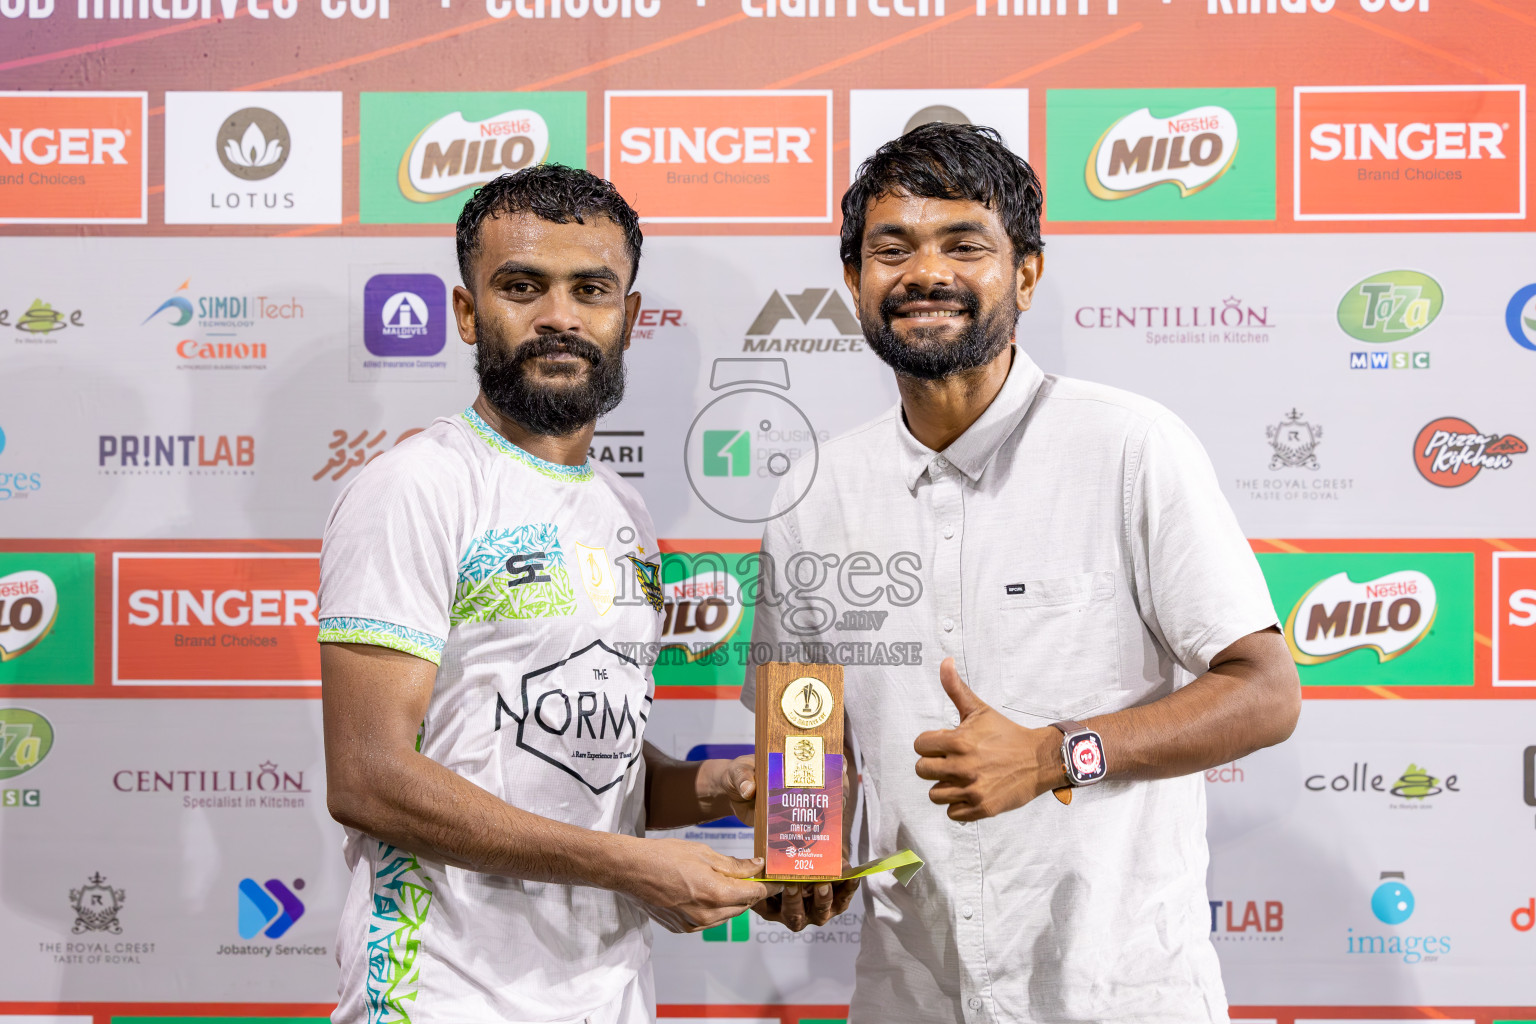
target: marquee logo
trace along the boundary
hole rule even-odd
[[[1285,639],[1297,664],[1314,665],[1330,661],[1357,650],[1372,650],[1381,663],[1400,656],[1424,639],[1433,625],[1437,608],[1435,585],[1428,575],[1415,570],[1404,570],[1362,583],[1353,582],[1345,571],[1328,577],[1305,592],[1287,617],[1284,628]]]
[[[610,91],[606,93],[605,176],[638,207],[642,221],[665,223],[826,223],[832,222],[831,91],[789,91],[659,92]]]
[[[147,135],[147,94],[142,92],[0,92],[0,223],[146,223],[147,165],[145,154]]]
[[[399,162],[398,183],[402,195],[411,202],[430,203],[483,184],[495,177],[546,160],[550,145],[550,129],[542,116],[534,110],[514,109],[471,123],[458,110],[432,122],[413,140]]]
[[[1175,184],[1181,196],[1189,196],[1213,184],[1229,170],[1237,153],[1239,139],[1236,118],[1222,106],[1202,106],[1167,117],[1154,117],[1146,107],[1123,117],[1108,128],[1090,152],[1086,168],[1086,182],[1090,192],[1099,199],[1114,200],[1126,198],[1163,183]]]
[[[1345,333],[1361,341],[1376,343],[1390,343],[1414,336],[1432,324],[1443,308],[1444,294],[1437,280],[1425,274],[1409,270],[1393,270],[1372,275],[1352,286],[1341,299],[1336,314],[1338,324]]]
[[[273,112],[264,108],[250,107],[237,111],[223,122],[215,138],[216,153],[227,172],[245,181],[259,181],[270,177],[282,169],[289,157],[292,145],[287,125]]]
[[[1294,215],[1297,220],[1479,220],[1524,218],[1525,202],[1525,88],[1522,84],[1475,86],[1412,86],[1298,87],[1295,92],[1295,134]]]
[[[1483,470],[1503,470],[1513,467],[1514,457],[1528,451],[1528,445],[1516,435],[1482,434],[1466,420],[1455,417],[1440,417],[1425,425],[1416,437],[1414,444],[1414,462],[1423,478],[1439,487],[1450,488],[1466,485]]]
[[[1536,552],[1493,552],[1494,595],[1493,620],[1493,686],[1536,686]]]
[[[1274,218],[1274,91],[1262,89],[1050,90],[1047,95],[1047,147],[1054,155],[1048,165],[1047,210],[1053,220],[1269,220]]]

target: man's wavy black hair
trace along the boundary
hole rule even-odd
[[[472,288],[472,262],[480,250],[481,225],[489,217],[527,212],[552,223],[587,223],[587,217],[607,217],[622,229],[631,266],[628,286],[632,286],[638,273],[643,237],[636,212],[609,182],[587,171],[556,164],[541,164],[499,176],[475,191],[458,218],[456,230],[457,259],[465,286]]]
[[[845,265],[860,267],[867,210],[872,201],[899,192],[919,198],[968,200],[982,203],[998,213],[1012,243],[1015,264],[1044,250],[1039,227],[1044,194],[1037,176],[1029,164],[1006,147],[997,131],[985,126],[936,122],[924,124],[885,144],[862,164],[854,181],[842,198],[841,258]]]

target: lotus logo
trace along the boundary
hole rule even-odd
[[[1238,123],[1230,111],[1223,107],[1207,104],[1170,117],[1154,117],[1148,108],[1140,109],[1114,122],[1092,147],[1084,173],[1089,191],[1099,199],[1118,201],[1164,183],[1176,184],[1182,197],[1190,196],[1212,185],[1231,167],[1238,148]]]
[[[59,605],[57,590],[53,581],[47,574],[37,570],[22,570],[0,578],[0,661],[12,659],[31,649],[47,635],[55,623]]]
[[[1330,576],[1306,591],[1291,610],[1284,627],[1285,639],[1297,664],[1314,665],[1331,661],[1357,650],[1374,650],[1380,663],[1399,657],[1428,636],[1437,614],[1436,588],[1428,575],[1417,570],[1400,570],[1367,582],[1353,582],[1345,571]]]
[[[509,111],[478,122],[469,122],[457,111],[430,123],[410,144],[400,162],[397,178],[401,194],[412,202],[432,202],[488,182],[500,174],[545,161],[549,150],[549,129],[543,117],[530,109]]]
[[[1415,271],[1398,270],[1373,275],[1353,286],[1341,299],[1337,312],[1339,327],[1352,337],[1365,342],[1388,343],[1408,338],[1422,331],[1434,321],[1443,306],[1443,290],[1433,278]]]
[[[245,181],[259,181],[275,175],[285,164],[291,152],[291,141],[287,126],[277,115],[263,108],[251,107],[237,111],[223,122],[216,138],[216,147],[220,161],[231,174]]]

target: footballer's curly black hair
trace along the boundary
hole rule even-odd
[[[476,190],[461,212],[456,227],[457,260],[464,285],[472,288],[472,262],[479,252],[482,222],[492,216],[528,213],[551,223],[587,223],[587,218],[607,217],[622,230],[631,264],[628,286],[632,286],[638,271],[643,241],[637,214],[611,183],[585,170],[554,164],[540,164],[498,177]]]
[[[867,210],[873,201],[898,192],[918,198],[971,200],[997,211],[1011,241],[1015,264],[1044,250],[1039,228],[1044,195],[1039,179],[1029,164],[1006,147],[996,129],[976,125],[932,122],[914,128],[882,146],[862,164],[855,179],[842,199],[841,258],[846,266],[860,267]]]

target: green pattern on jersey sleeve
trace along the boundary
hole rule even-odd
[[[332,617],[320,619],[319,643],[352,643],[386,647],[406,652],[439,665],[445,641],[428,633],[382,620],[353,617]]]
[[[473,540],[461,562],[459,576],[450,613],[450,623],[521,620],[574,615],[577,601],[554,524],[541,523],[487,531]]]
[[[460,415],[481,440],[492,448],[528,468],[553,481],[581,483],[592,480],[595,474],[589,461],[579,466],[572,466],[555,463],[539,458],[514,445],[490,427],[471,406]]]

